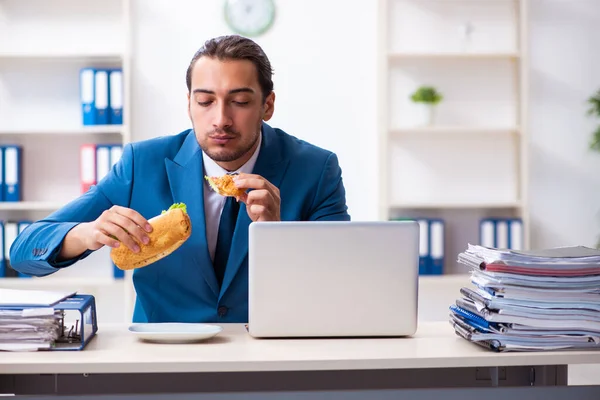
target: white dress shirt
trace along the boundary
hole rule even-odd
[[[206,229],[206,234],[208,247],[211,259],[214,261],[220,219],[226,198],[216,193],[209,185],[207,181],[203,177],[204,187],[204,202]],[[258,145],[253,155],[245,164],[235,171],[227,171],[221,167],[205,153],[202,151],[203,161],[204,175],[209,176],[221,176],[225,174],[234,172],[241,173],[252,173],[259,154],[262,138],[261,132]]]

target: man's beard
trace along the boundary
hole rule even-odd
[[[224,147],[216,150],[213,148],[209,149],[201,146],[202,150],[213,160],[217,162],[230,162],[239,159],[252,149],[258,141],[260,133],[260,127],[249,144],[239,149],[225,149]],[[217,134],[225,134],[239,138],[241,135],[237,132],[229,128],[226,128],[222,130],[216,129],[206,134],[206,136]]]

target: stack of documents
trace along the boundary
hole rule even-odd
[[[29,290],[0,289],[0,350],[11,351],[32,351],[51,348],[62,333],[62,320],[63,316],[60,310],[56,310],[53,306],[73,294],[73,292],[53,292]]]
[[[458,262],[470,268],[473,287],[461,288],[461,296],[450,308],[450,322],[458,335],[472,342],[497,351],[522,351],[600,348],[600,251],[584,247],[569,247],[532,251],[502,250],[483,246],[469,245],[466,251],[458,255]]]

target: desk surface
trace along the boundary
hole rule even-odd
[[[101,325],[97,335],[84,351],[70,351],[10,353],[0,353],[0,374],[21,374],[62,373],[67,374],[102,373],[216,372],[253,371],[330,370],[394,369],[443,368],[534,365],[556,365],[600,363],[600,351],[584,351],[532,353],[495,353],[470,343],[456,336],[451,326],[446,322],[420,323],[416,334],[409,338],[308,339],[255,339],[249,336],[243,324],[224,324],[224,329],[219,335],[206,341],[193,344],[157,344],[141,342],[127,330],[128,325]]]

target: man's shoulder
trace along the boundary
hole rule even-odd
[[[273,128],[273,133],[275,137],[275,140],[279,141],[283,153],[288,157],[292,159],[297,158],[313,158],[326,159],[334,153],[327,149],[318,146],[296,136],[290,134],[279,128]]]

